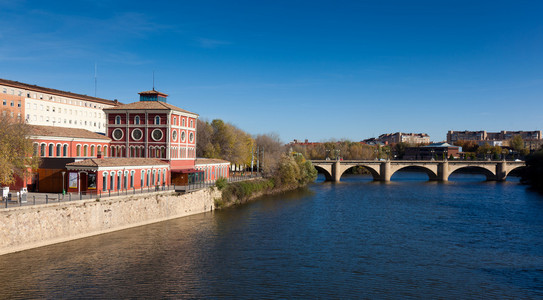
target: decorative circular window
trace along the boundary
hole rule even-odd
[[[184,142],[185,142],[186,136],[185,131],[182,131],[181,136],[181,141]]]
[[[160,129],[156,129],[152,131],[152,138],[156,141],[158,141],[162,139],[163,135],[162,131]]]
[[[120,129],[116,129],[112,132],[112,136],[115,140],[119,140],[122,139],[123,135],[123,131]]]
[[[132,138],[135,140],[140,140],[142,138],[143,134],[143,132],[139,129],[134,129],[132,132]]]
[[[189,135],[189,138],[190,142],[193,142],[194,138],[194,134],[192,131]]]
[[[175,129],[172,133],[172,140],[175,141],[177,140],[177,132]]]

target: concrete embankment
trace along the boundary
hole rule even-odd
[[[215,189],[205,189],[198,191],[181,195],[170,191],[139,195],[125,196],[96,200],[84,200],[4,209],[0,210],[0,255],[81,238],[186,216],[214,210],[214,198],[221,198],[221,193]]]

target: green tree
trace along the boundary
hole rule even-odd
[[[521,182],[530,185],[534,188],[542,192],[543,192],[543,148],[534,153],[527,156],[526,159],[526,166],[522,172],[521,177]]]
[[[529,151],[525,146],[524,141],[520,135],[515,135],[509,142],[510,145],[513,150],[522,155],[526,155],[530,152]]]
[[[22,121],[18,121],[7,114],[0,113],[0,186],[6,186],[15,183],[16,177],[23,178],[27,178],[33,170],[37,169],[39,162],[39,157],[34,155],[33,143],[29,138],[31,128]]]

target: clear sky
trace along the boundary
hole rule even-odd
[[[435,142],[445,139],[447,130],[543,130],[543,1],[434,1],[295,1],[205,1],[102,1],[32,1],[0,0],[0,78],[7,79],[90,95],[95,94],[94,75],[96,63],[98,77],[97,96],[129,103],[138,100],[138,92],[151,89],[155,71],[155,88],[170,95],[168,102],[193,112],[208,120],[219,118],[231,123],[252,134],[276,132],[286,142],[295,139],[318,141],[343,138],[356,141],[390,132],[426,132]]]

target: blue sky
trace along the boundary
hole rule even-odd
[[[94,96],[94,67],[98,69],[97,96],[129,103],[138,100],[138,92],[151,89],[154,70],[156,89],[169,94],[168,102],[194,112],[209,120],[220,118],[254,134],[276,132],[286,142],[296,138],[317,141],[347,139],[356,141],[390,132],[427,132],[434,141],[444,140],[447,130],[543,130],[543,1],[202,1],[30,1],[0,0],[0,77]]]

